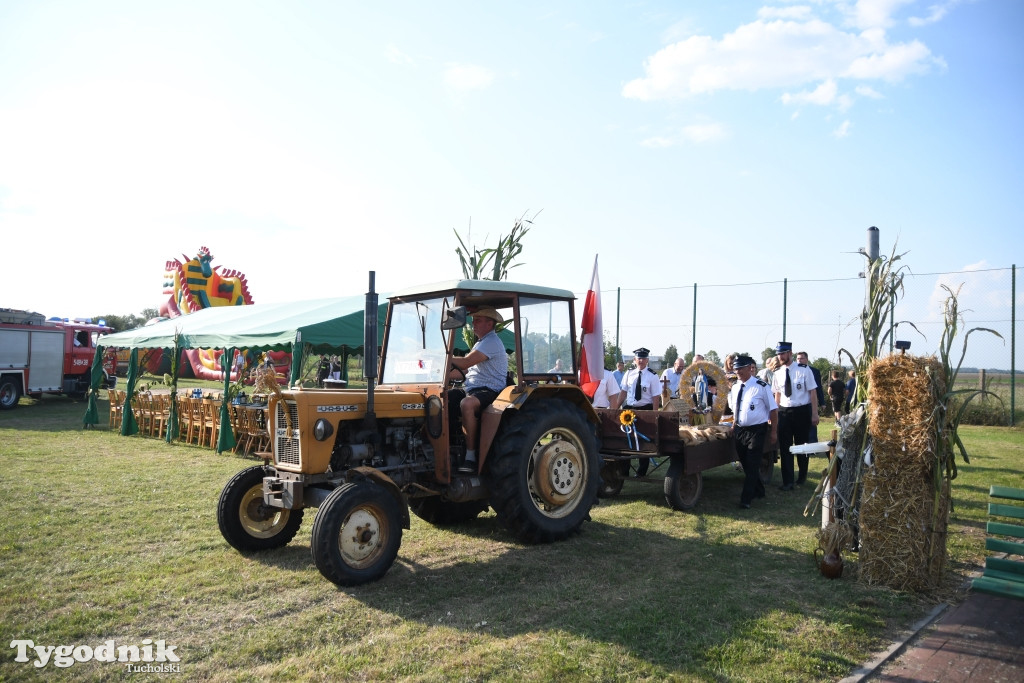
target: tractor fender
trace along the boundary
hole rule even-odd
[[[396,483],[384,473],[372,467],[361,466],[346,471],[346,482],[353,482],[363,480],[370,480],[380,485],[396,499],[401,515],[402,528],[410,529],[410,516],[407,501]]]
[[[571,384],[561,384],[550,383],[506,387],[492,403],[481,415],[480,448],[480,456],[481,464],[485,461],[501,423],[502,417],[506,410],[519,410],[530,403],[557,398],[573,404],[582,410],[588,422],[595,426],[595,433],[600,425],[600,420],[590,401],[579,386]]]

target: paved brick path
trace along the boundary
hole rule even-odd
[[[981,683],[996,682],[1018,683],[1024,680],[1024,601],[998,597],[971,591],[963,602],[947,611],[908,645],[903,653],[862,680],[869,681],[883,681],[888,683],[968,681]]]

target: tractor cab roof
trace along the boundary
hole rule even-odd
[[[459,295],[460,302],[465,305],[474,306],[490,305],[497,307],[504,305],[515,295],[573,301],[576,297],[572,291],[562,289],[504,281],[478,280],[463,280],[445,281],[402,290],[390,296],[389,300],[393,303],[422,298],[429,296]]]

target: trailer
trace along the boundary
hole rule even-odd
[[[697,504],[703,489],[702,471],[732,463],[737,459],[734,438],[730,430],[708,430],[709,434],[719,432],[716,436],[700,443],[687,443],[681,435],[680,428],[687,426],[687,421],[677,411],[595,409],[600,419],[599,448],[603,463],[601,474],[602,480],[598,496],[611,497],[620,493],[624,482],[633,472],[637,475],[635,480],[653,482],[663,481],[664,492],[667,504],[675,510],[690,510]],[[777,457],[776,444],[766,444],[760,472],[762,481],[768,484],[771,479]],[[667,470],[663,479],[646,476],[667,464]],[[647,471],[645,459],[656,459],[657,463],[652,470]],[[622,420],[624,411],[632,413],[631,419]],[[632,423],[625,426],[624,420]]]

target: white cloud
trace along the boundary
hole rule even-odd
[[[675,145],[675,141],[671,137],[658,136],[647,138],[640,142],[641,146],[652,148],[667,148]]]
[[[849,23],[860,29],[879,28],[887,28],[895,22],[892,15],[902,6],[912,3],[916,0],[859,0],[851,7],[840,5],[841,10],[846,9]]]
[[[414,66],[416,63],[414,59],[405,53],[401,51],[398,47],[393,44],[388,44],[385,48],[385,56],[389,62],[402,65]]]
[[[804,20],[810,18],[812,11],[812,7],[805,5],[796,5],[787,7],[763,7],[759,9],[757,14],[760,19],[781,19]]]
[[[837,97],[838,89],[836,82],[832,79],[828,79],[811,92],[805,91],[794,94],[787,93],[783,94],[781,99],[784,105],[797,105],[810,104],[822,106],[826,106],[835,103]]]
[[[444,82],[448,87],[458,91],[466,91],[482,89],[488,87],[493,83],[495,76],[493,72],[485,67],[474,65],[453,63],[446,66],[444,74]]]
[[[912,26],[922,26],[938,22],[945,17],[952,8],[959,4],[960,0],[947,0],[944,2],[929,6],[929,14],[924,17],[910,17],[907,22]]]
[[[850,133],[851,123],[849,120],[845,120],[841,125],[832,132],[832,135],[837,138],[841,139],[849,136]]]
[[[880,93],[869,86],[863,85],[855,87],[855,92],[860,96],[872,99],[881,99],[885,97]]]
[[[717,40],[709,36],[695,35],[666,46],[648,58],[644,64],[645,75],[627,83],[622,90],[623,96],[644,101],[681,98],[723,90],[749,90],[798,87],[834,79],[897,81],[911,75],[926,73],[935,66],[944,67],[942,60],[934,57],[921,41],[890,44],[883,28],[877,27],[859,32],[844,31],[820,19],[811,18],[805,21],[783,20],[758,20],[741,26]],[[901,3],[862,3],[857,4],[864,16],[882,16],[886,8],[891,9]]]
[[[697,124],[685,126],[682,130],[683,137],[690,142],[698,143],[713,142],[726,138],[728,133],[724,125],[720,123],[710,123],[706,124]]]

